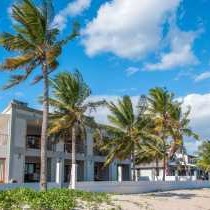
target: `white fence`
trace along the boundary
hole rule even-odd
[[[159,191],[177,190],[180,189],[193,189],[206,188],[210,188],[210,182],[208,181],[165,181],[167,182],[159,181],[145,181],[133,182],[127,181],[129,182],[79,182],[76,184],[76,188],[81,190],[93,192],[104,192],[111,193],[126,194],[145,193]]]
[[[183,189],[193,189],[206,188],[210,188],[210,182],[208,181],[168,181],[164,182],[162,181],[143,181],[133,182],[130,181],[126,182],[77,182],[76,185],[76,189],[92,192],[102,192],[111,193],[126,194],[145,193],[159,191],[165,191]],[[39,183],[28,183],[20,184],[14,183],[12,184],[0,184],[0,190],[12,189],[17,188],[31,188],[37,190],[39,190]],[[59,188],[60,186],[59,184],[55,183],[48,183],[48,188]]]

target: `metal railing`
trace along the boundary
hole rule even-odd
[[[76,153],[85,154],[86,153],[86,149],[88,147],[84,144],[76,144]],[[69,153],[73,152],[72,151],[72,143],[65,143],[64,146],[64,152]]]
[[[40,150],[41,148],[41,137],[39,136],[28,135],[26,138],[26,148],[29,149],[36,149]],[[49,139],[47,142],[47,150],[50,151],[56,151],[56,147],[54,143],[52,143]]]
[[[100,148],[96,147],[94,147],[93,150],[93,154],[96,156],[107,156],[108,154],[108,152],[100,150]]]
[[[8,137],[10,137],[6,134],[0,134],[0,146],[6,146],[8,141]]]

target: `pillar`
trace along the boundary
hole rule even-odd
[[[122,182],[123,180],[122,173],[123,175],[122,166],[123,165],[118,165],[117,169],[118,167],[118,182]]]
[[[178,171],[179,170],[175,169],[175,181],[178,181]]]
[[[57,161],[56,166],[56,182],[59,186],[61,188],[63,184],[64,180],[64,159],[59,158]]]
[[[117,171],[117,163],[118,162],[114,161],[109,165],[109,173],[110,181],[117,181],[118,180]]]

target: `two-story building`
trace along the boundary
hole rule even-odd
[[[42,111],[31,108],[26,103],[14,100],[9,105],[0,115],[0,182],[8,183],[12,180],[19,183],[28,182],[38,182],[40,178],[40,143],[41,135]],[[120,161],[116,160],[106,168],[104,168],[105,155],[94,149],[94,144],[91,130],[87,130],[87,139],[83,139],[78,136],[77,139],[76,149],[77,171],[77,177],[78,181],[117,181],[119,165],[120,166],[122,175],[122,180],[130,180],[130,160]],[[48,178],[48,182],[54,182],[56,178],[56,166],[58,162],[64,164],[62,165],[63,175],[63,182],[69,182],[70,178],[71,164],[71,140],[70,136],[55,142],[52,138],[48,140],[47,162]]]

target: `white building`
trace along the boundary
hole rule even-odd
[[[38,182],[40,175],[40,140],[41,132],[42,112],[38,110],[30,108],[26,103],[14,100],[0,115],[0,182],[9,183],[12,179],[19,183],[28,182]],[[107,181],[111,180],[113,181],[117,180],[119,168],[118,166],[121,166],[122,180],[130,180],[130,160],[122,161],[115,160],[108,168],[103,168],[103,165],[105,158],[100,152],[94,149],[94,144],[90,129],[88,132],[87,139],[83,140],[78,136],[76,148],[77,154],[76,156],[78,168],[77,166],[78,181]],[[56,166],[58,162],[61,163],[61,168],[63,172],[63,182],[69,182],[71,166],[71,139],[67,138],[68,139],[61,139],[56,144],[49,140],[47,153],[48,173],[48,181],[54,182],[56,178]]]
[[[191,155],[184,154],[184,155],[180,153],[175,153],[174,158],[169,161],[168,164],[166,172],[166,180],[170,181],[181,180],[186,180],[191,179],[195,180],[201,178],[203,175],[203,171],[199,169],[196,165],[196,157]],[[163,160],[158,160],[160,161],[155,161],[150,163],[140,164],[137,167],[137,175],[139,180],[162,180],[163,174]]]

